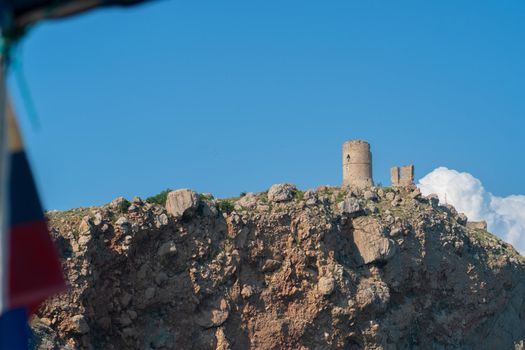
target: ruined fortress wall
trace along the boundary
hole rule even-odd
[[[391,175],[391,183],[392,187],[398,187],[399,185],[399,177],[400,179],[399,171],[399,167],[395,166],[396,167],[392,167],[390,171]]]
[[[348,186],[356,188],[364,188],[373,186],[372,169],[372,156],[369,143],[361,140],[351,140],[344,143],[342,151],[343,163],[343,186]]]
[[[400,174],[399,185],[402,186],[409,186],[413,184],[414,182],[414,166],[412,165],[405,165],[407,166],[402,166],[400,169]]]
[[[406,187],[411,186],[414,182],[414,165],[407,165],[399,167],[397,166],[391,168],[391,182],[393,187]]]
[[[485,221],[467,221],[467,227],[472,229],[476,229],[487,230],[487,222]]]

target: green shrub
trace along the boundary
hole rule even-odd
[[[199,193],[199,200],[202,201],[211,200],[213,199],[213,195],[209,194],[207,194]]]
[[[118,203],[117,208],[116,208],[118,212],[122,213],[126,212],[131,204],[127,199],[124,199],[124,200]]]
[[[218,207],[219,211],[229,213],[233,211],[234,209],[234,204],[228,200],[226,199],[220,199],[218,200],[217,201],[217,209]]]
[[[294,194],[294,198],[298,200],[299,201],[303,200],[304,196],[304,191],[299,190],[295,190],[297,191]]]
[[[345,191],[341,191],[337,194],[336,201],[336,202],[340,202],[343,201],[346,195],[346,192]]]
[[[325,188],[323,191],[325,195],[331,196],[333,193],[333,189],[329,188]]]
[[[268,195],[267,197],[268,191],[266,191],[261,193],[257,195],[258,199],[258,200],[264,204],[267,204],[268,202]]]
[[[157,204],[162,205],[160,206],[165,206],[167,198],[168,193],[172,191],[171,189],[167,189],[161,192],[156,195],[146,198],[146,202]]]

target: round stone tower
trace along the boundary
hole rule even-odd
[[[342,154],[343,158],[343,187],[364,188],[373,186],[372,169],[372,156],[369,143],[361,140],[349,140],[343,144],[343,150]]]

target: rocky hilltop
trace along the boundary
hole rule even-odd
[[[48,213],[53,236],[61,255],[70,290],[46,303],[32,321],[35,345],[41,349],[439,349],[523,349],[525,337],[525,260],[512,247],[481,228],[469,227],[466,217],[450,206],[440,206],[436,197],[422,197],[417,188],[373,188],[356,192],[327,186],[304,192],[291,185],[275,185],[267,192],[245,194],[238,198],[216,200],[212,196],[187,190],[171,191],[164,206],[135,198],[131,203],[120,197],[108,205]]]

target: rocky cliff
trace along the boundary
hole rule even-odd
[[[82,208],[48,214],[53,236],[61,255],[70,290],[45,304],[32,321],[35,345],[41,349],[388,349],[523,349],[525,334],[525,260],[510,246],[484,230],[467,227],[465,217],[449,206],[439,206],[436,197],[423,198],[416,188],[375,188],[357,193],[329,186],[303,192],[290,185],[275,185],[267,192],[220,200],[187,190],[174,191],[168,195],[166,206],[145,202],[137,198],[130,203],[121,198],[101,207]]]

